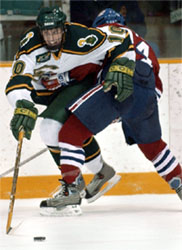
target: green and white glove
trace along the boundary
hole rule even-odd
[[[36,120],[37,118],[38,112],[37,108],[34,107],[34,103],[31,102],[23,99],[24,100],[18,100],[16,103],[16,108],[14,112],[14,115],[11,121],[10,126],[13,134],[16,139],[18,140],[18,137],[20,129],[23,127],[25,133],[25,137],[29,140],[30,140],[32,131],[34,129]]]
[[[123,101],[133,93],[133,80],[132,78],[134,74],[135,66],[135,62],[132,60],[127,59],[129,58],[124,57],[123,58],[119,58],[114,61],[111,65],[106,75],[105,80],[103,87],[104,92],[107,92],[111,90],[112,86],[115,86],[117,89],[117,93],[114,98],[120,102],[122,102]]]

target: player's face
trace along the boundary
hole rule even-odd
[[[60,48],[61,43],[63,35],[63,32],[61,28],[55,28],[51,29],[43,30],[42,33],[44,39],[47,45],[48,49],[53,50],[58,50],[56,49]]]

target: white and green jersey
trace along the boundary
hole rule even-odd
[[[63,42],[60,50],[55,53],[48,50],[44,41],[43,40],[38,27],[36,27],[28,31],[23,37],[20,42],[20,46],[12,66],[12,75],[6,87],[6,93],[10,103],[15,106],[16,101],[19,99],[25,99],[46,105],[46,98],[53,96],[60,89],[52,90],[48,90],[42,83],[42,77],[49,76],[55,75],[56,77],[61,79],[63,75],[68,74],[70,78],[79,81],[83,80],[88,74],[96,73],[96,75],[106,62],[112,62],[117,57],[125,56],[131,59],[135,60],[135,53],[133,47],[133,41],[132,32],[126,28],[110,26],[106,26],[99,29],[91,28],[75,23],[66,23],[66,27]],[[65,83],[69,85],[69,81]],[[61,84],[64,85],[64,80]]]

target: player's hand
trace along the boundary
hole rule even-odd
[[[117,93],[114,98],[120,102],[122,102],[123,101],[133,93],[133,79],[132,79],[134,72],[135,66],[135,62],[132,60],[127,59],[129,58],[123,57],[125,58],[120,58],[115,60],[111,65],[106,75],[103,87],[104,92],[109,92],[114,85],[117,89]]]
[[[14,115],[11,121],[10,126],[13,134],[16,139],[18,140],[19,131],[22,126],[25,132],[25,137],[30,140],[32,131],[34,129],[36,120],[37,118],[38,111],[37,108],[34,107],[34,103],[31,102],[23,99],[24,100],[18,100],[16,103],[16,108],[14,112]]]

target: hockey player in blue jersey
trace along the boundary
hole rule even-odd
[[[159,64],[153,51],[147,43],[134,32],[130,30],[133,36],[133,46],[136,53],[136,66],[133,72],[129,62],[124,53],[119,56],[117,55],[112,61],[105,65],[102,74],[102,83],[91,89],[81,96],[68,107],[69,110],[72,114],[62,128],[59,134],[59,144],[62,151],[61,162],[61,166],[69,165],[69,167],[75,169],[76,163],[83,153],[81,149],[84,140],[94,134],[98,133],[119,117],[122,121],[122,127],[127,144],[131,145],[136,143],[147,159],[151,161],[157,172],[170,186],[178,195],[182,201],[182,169],[178,161],[169,148],[166,142],[164,142],[161,136],[161,128],[159,120],[157,98],[162,94],[162,84],[159,75]],[[125,32],[128,28],[117,23],[113,24],[113,22],[105,24],[101,23],[100,26],[96,19],[97,27],[103,31],[108,29],[112,30],[115,36],[120,32]],[[76,154],[70,163],[67,153],[70,150]],[[102,21],[105,17],[104,12],[99,17]],[[65,159],[67,159],[67,163],[65,165]],[[70,130],[73,133],[70,135]],[[124,54],[124,58],[121,56]]]

